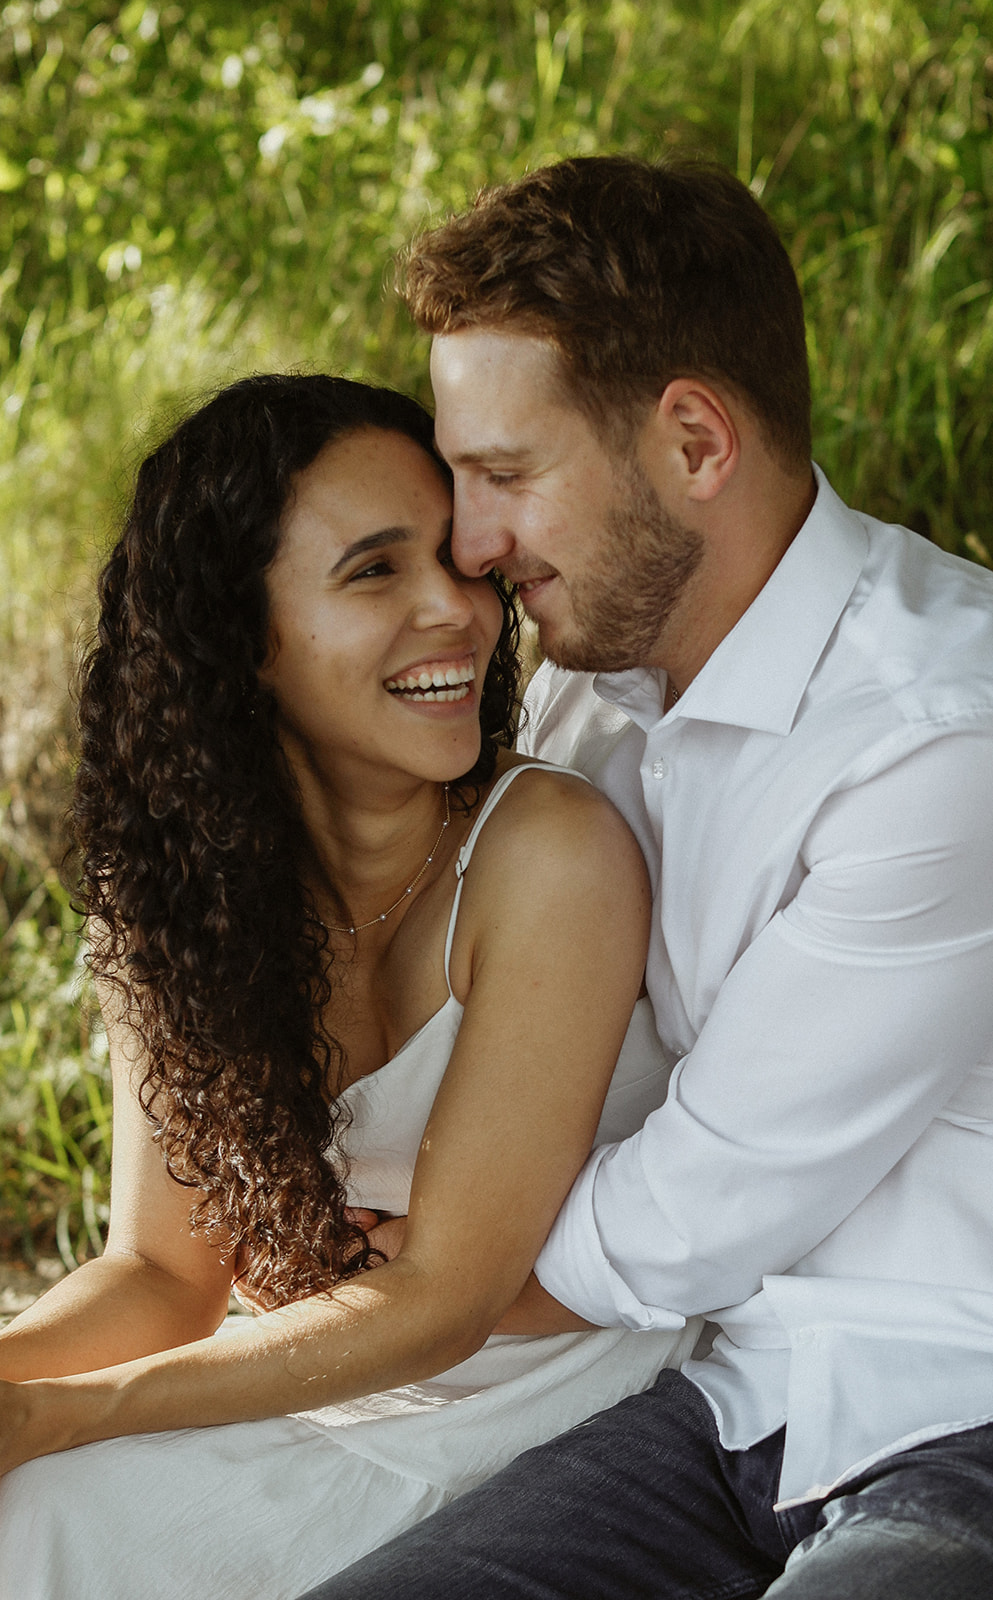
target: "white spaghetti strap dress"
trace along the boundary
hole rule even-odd
[[[699,1328],[692,1324],[678,1333],[635,1333],[615,1329],[547,1337],[493,1336],[474,1357],[435,1378],[341,1405],[269,1420],[112,1439],[37,1459],[0,1480],[0,1600],[290,1600],[495,1472],[518,1454],[651,1383],[661,1366],[678,1364],[690,1354]],[[353,1119],[346,1135],[352,1204],[405,1214],[411,1178],[424,1126],[458,1032],[463,1010],[449,986],[449,999],[383,1068],[352,1084],[345,1094]],[[635,1009],[597,1134],[598,1144],[635,1131],[664,1097],[671,1067],[657,1036],[649,1003],[642,999]],[[456,862],[457,884],[445,949],[446,979],[463,883],[479,833],[508,786],[532,765],[513,766],[493,788]]]

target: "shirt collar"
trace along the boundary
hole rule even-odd
[[[868,537],[862,521],[837,496],[816,464],[817,495],[810,513],[756,599],[715,650],[681,698],[671,715],[786,735],[791,728],[806,687],[858,579],[868,552]],[[600,697],[615,704],[645,731],[661,719],[666,679],[662,670],[645,668],[595,676],[592,686]]]

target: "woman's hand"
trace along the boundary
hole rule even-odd
[[[392,1260],[401,1252],[406,1236],[406,1216],[391,1216],[364,1208],[348,1208],[346,1215],[366,1233],[370,1244],[387,1262]],[[382,1264],[378,1256],[369,1262],[368,1271]]]
[[[404,1241],[406,1218],[386,1216],[376,1211],[364,1208],[347,1208],[345,1214],[348,1220],[363,1230],[377,1254],[368,1264],[368,1271],[383,1263],[380,1258],[390,1261],[399,1253]],[[239,1251],[235,1264],[235,1275],[231,1286],[234,1297],[245,1310],[253,1315],[259,1315],[273,1309],[273,1302],[266,1294],[265,1287],[254,1289],[247,1286],[245,1278],[250,1261],[245,1251]]]

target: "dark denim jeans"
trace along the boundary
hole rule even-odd
[[[773,1509],[782,1455],[782,1432],[742,1452],[722,1449],[709,1405],[687,1378],[666,1369],[652,1387],[522,1456],[500,1474],[308,1594],[304,1600],[500,1600],[634,1600],[747,1600],[767,1594],[778,1600],[990,1600],[993,1595],[993,1425],[933,1440],[882,1462],[823,1501],[775,1514]]]

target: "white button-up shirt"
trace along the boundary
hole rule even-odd
[[[905,531],[848,510],[819,473],[815,507],[763,590],[670,712],[663,716],[665,673],[644,670],[594,677],[541,667],[529,693],[530,723],[520,743],[530,754],[584,769],[616,803],[640,840],[653,878],[654,914],[647,978],[660,1036],[679,1058],[666,1103],[632,1139],[597,1150],[580,1175],[538,1261],[538,1277],[553,1295],[596,1323],[661,1328],[703,1311],[719,1328],[712,1352],[685,1369],[711,1400],[725,1445],[744,1448],[788,1422],[780,1503],[817,1494],[870,1459],[909,1441],[993,1418],[993,577]]]

